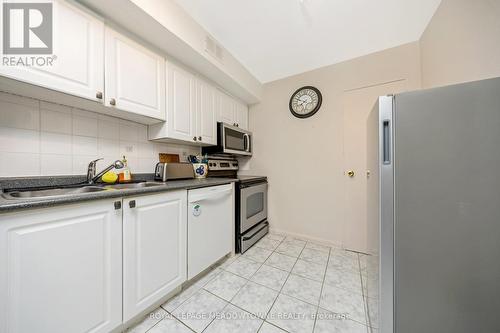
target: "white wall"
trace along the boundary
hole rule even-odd
[[[428,88],[500,76],[500,0],[443,0],[422,36],[421,40],[422,78],[423,87]]]
[[[344,186],[343,145],[343,96],[345,91],[402,79],[407,81],[408,89],[420,89],[420,71],[419,46],[416,42],[342,63],[326,67],[273,82],[264,85],[263,98],[261,103],[251,107],[249,114],[249,126],[254,135],[254,153],[245,174],[266,175],[269,179],[269,218],[272,228],[338,244],[342,244]],[[288,109],[289,98],[296,89],[305,85],[314,85],[323,93],[323,106],[313,117],[306,119],[298,119],[292,116]]]
[[[85,175],[89,161],[104,156],[104,161],[98,162],[98,169],[103,168],[125,154],[129,163],[132,173],[153,173],[159,152],[177,153],[182,156],[188,154],[198,154],[200,149],[195,147],[147,142],[147,126],[74,108],[10,94],[0,93],[0,177],[63,175]]]

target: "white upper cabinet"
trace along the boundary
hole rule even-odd
[[[165,121],[165,62],[164,58],[141,45],[106,26],[105,33],[105,105],[111,107],[137,114]]]
[[[240,101],[236,101],[235,113],[236,115],[236,121],[237,126],[245,130],[248,130],[248,106]]]
[[[52,66],[10,66],[0,65],[0,74],[7,77],[73,95],[101,102],[104,90],[104,25],[101,20],[78,5],[61,0],[53,1],[53,56],[46,55],[53,58]]]
[[[234,101],[230,96],[219,90],[217,90],[216,95],[216,105],[217,121],[226,123],[232,125],[236,125],[235,109],[235,105]]]
[[[217,133],[215,109],[215,88],[207,82],[197,78],[197,100],[196,123],[198,137],[198,141],[202,142],[202,143],[215,145],[217,142]]]
[[[175,139],[186,141],[196,141],[196,85],[194,75],[180,67],[168,62],[167,67],[167,117],[168,137]]]
[[[115,200],[104,200],[89,203],[61,206],[0,215],[0,332],[9,333],[57,333],[78,332],[107,333],[118,327],[122,321],[122,211],[114,205]]]
[[[215,87],[207,82],[198,78],[190,72],[170,62],[167,62],[167,112],[166,123],[154,124],[149,127],[149,139],[153,140],[181,142],[198,145],[212,145],[216,144]]]
[[[216,117],[218,122],[223,122],[235,126],[240,127],[246,130],[248,129],[248,106],[236,99],[217,89],[216,96]]]
[[[154,195],[150,195],[124,199],[123,221],[123,308],[124,322],[129,320],[161,299],[184,282],[187,275],[187,264],[186,260],[187,242],[187,190],[181,190]]]

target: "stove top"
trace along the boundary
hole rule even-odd
[[[240,183],[250,183],[261,182],[265,182],[267,181],[267,177],[265,176],[255,176],[245,175],[237,176],[237,177],[240,181]]]

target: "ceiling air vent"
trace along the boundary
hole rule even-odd
[[[216,44],[215,57],[221,62],[223,62],[224,58],[224,51],[222,47],[220,45]]]
[[[206,36],[205,43],[205,49],[207,53],[208,53],[222,63],[224,59],[224,50],[214,39],[209,36]]]

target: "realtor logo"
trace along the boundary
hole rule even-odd
[[[52,3],[3,3],[3,54],[52,54],[53,50],[53,18]]]

